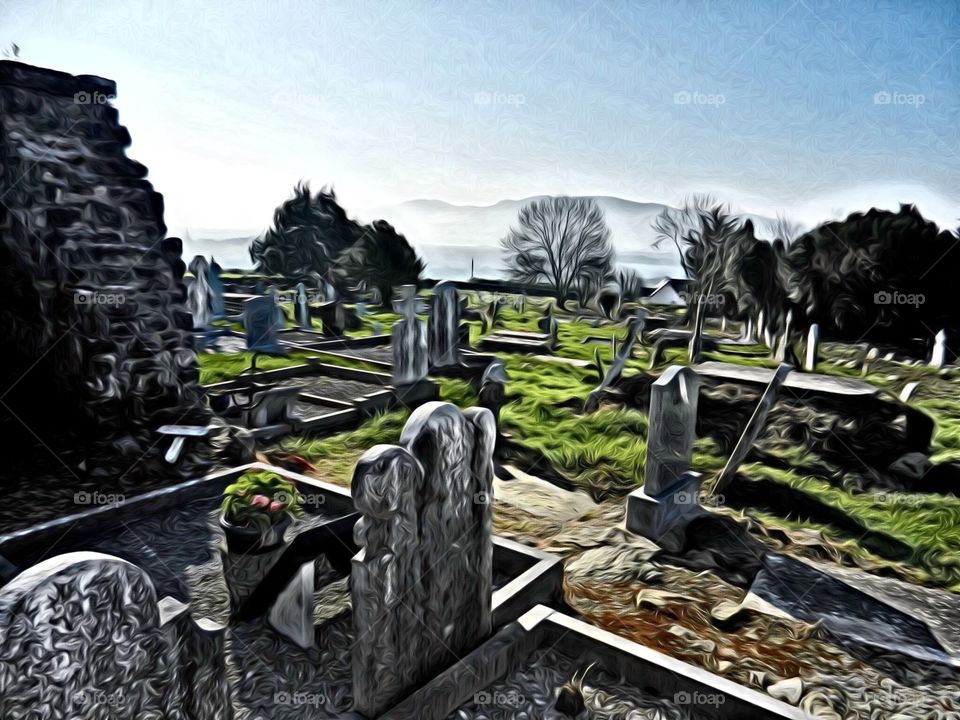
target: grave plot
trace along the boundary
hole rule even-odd
[[[383,716],[385,720],[448,718],[452,720],[530,718],[626,717],[686,720],[694,718],[810,718],[805,713],[782,702],[542,606],[536,606],[517,621],[504,627],[483,645]]]
[[[307,364],[249,374],[235,379],[207,386],[213,409],[228,422],[239,424],[251,430],[257,439],[275,438],[291,432],[304,433],[325,432],[344,427],[376,412],[400,403],[414,404],[436,397],[436,386],[425,379],[415,384],[398,389],[391,384],[391,376],[382,373],[315,362]]]
[[[500,330],[484,337],[480,342],[480,349],[487,351],[493,351],[528,354],[549,354],[554,346],[550,336],[545,333],[540,333],[504,330]]]

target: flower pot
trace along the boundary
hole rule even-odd
[[[225,533],[228,549],[231,553],[246,554],[255,554],[268,551],[282,544],[285,532],[292,522],[290,516],[285,514],[268,528],[264,530],[251,526],[239,526],[228,521],[221,512],[219,522]]]

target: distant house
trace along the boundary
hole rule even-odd
[[[646,305],[671,306],[687,306],[685,298],[687,290],[690,284],[690,280],[685,278],[668,278],[664,279],[646,293],[641,302]]]

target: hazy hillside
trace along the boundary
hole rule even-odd
[[[471,260],[478,276],[495,277],[503,274],[499,241],[515,223],[520,208],[534,197],[515,200],[504,200],[488,206],[455,205],[439,200],[419,199],[396,204],[349,212],[363,223],[383,217],[407,237],[427,261],[427,275],[436,278],[464,279],[470,275]],[[611,230],[618,262],[632,266],[650,279],[681,273],[674,248],[655,250],[651,247],[655,239],[651,225],[653,220],[666,206],[659,203],[636,202],[616,197],[602,196],[595,198],[604,212]],[[247,247],[256,232],[226,231],[195,231],[196,237],[184,236],[185,254],[189,257],[198,253],[213,254],[224,267],[250,267]],[[753,218],[759,235],[763,237],[769,217],[749,216]]]

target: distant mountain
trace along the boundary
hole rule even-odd
[[[348,207],[348,213],[364,223],[381,218],[389,222],[410,241],[427,262],[427,275],[436,278],[462,279],[469,277],[472,260],[476,275],[483,277],[503,276],[502,257],[498,243],[516,222],[519,211],[529,201],[547,196],[534,196],[521,199],[505,199],[491,205],[456,205],[440,200],[420,199],[355,211]],[[655,238],[651,225],[654,219],[667,206],[659,203],[638,202],[610,196],[595,196],[610,228],[619,263],[635,267],[646,278],[679,276],[682,272],[673,247],[651,248]],[[184,235],[185,254],[188,258],[199,253],[215,256],[222,267],[250,267],[251,263],[247,249],[256,232],[199,230]],[[758,235],[763,237],[770,218],[747,214],[754,222]]]

